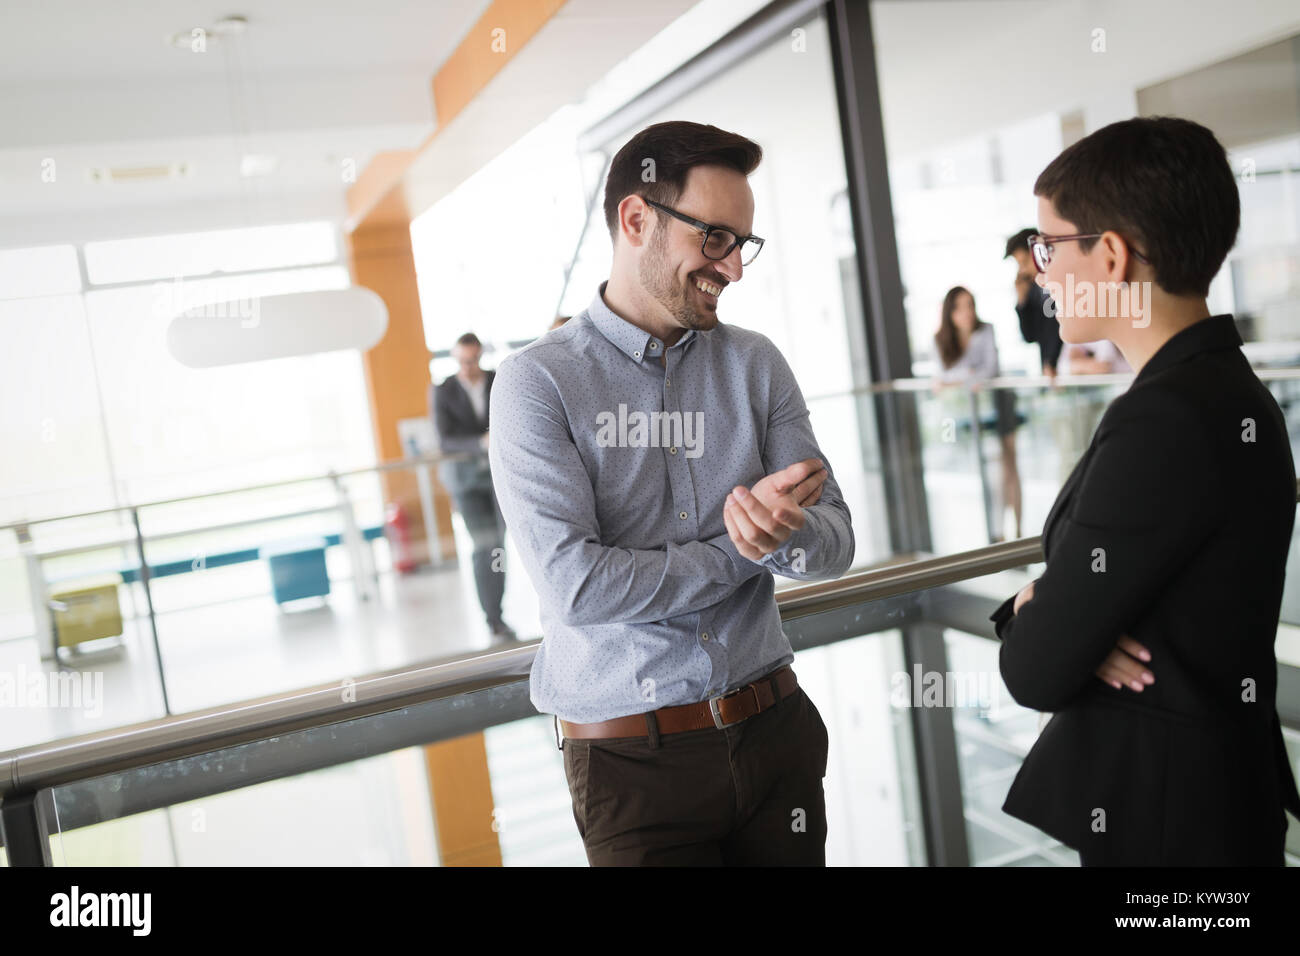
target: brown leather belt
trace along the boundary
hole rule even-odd
[[[711,728],[721,729],[752,717],[792,694],[798,687],[796,676],[790,666],[786,665],[740,688],[698,703],[664,707],[653,711],[660,735]],[[641,713],[593,723],[573,723],[557,719],[558,732],[566,738],[585,739],[624,737],[647,737],[649,733],[647,714]]]

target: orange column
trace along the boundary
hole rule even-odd
[[[488,769],[484,734],[476,733],[424,747],[434,813],[440,859],[443,866],[502,866],[502,858],[494,820],[494,806]]]
[[[564,5],[565,0],[494,0],[431,80],[438,128],[420,150],[383,153],[374,158],[348,194],[349,254],[355,282],[376,291],[388,306],[389,324],[385,337],[363,357],[379,458],[386,461],[402,456],[396,422],[426,413],[430,376],[409,231],[410,219],[424,210],[408,208],[404,178],[430,175],[437,165],[419,162],[421,152]],[[501,865],[501,854],[493,824],[493,806],[484,737],[480,732],[424,748],[442,861],[446,865]],[[397,470],[383,476],[386,500],[400,502],[424,538],[414,474]],[[445,538],[435,550],[443,556],[454,555],[448,499],[438,486],[435,505]]]
[[[429,366],[408,224],[393,224],[358,229],[349,236],[349,257],[355,283],[379,293],[388,309],[388,326],[384,339],[362,356],[379,461],[403,458],[397,424],[401,419],[428,416]],[[425,529],[415,472],[409,469],[380,473],[385,501],[400,503],[407,515],[417,561],[455,557],[449,499],[434,476],[434,506],[442,533],[439,541],[429,544],[430,529]]]
[[[352,231],[347,242],[354,281],[382,296],[390,317],[384,338],[362,357],[378,457],[382,462],[402,457],[397,424],[401,419],[426,415],[430,374],[408,220],[395,216],[375,219]],[[448,866],[501,866],[501,855],[496,833],[492,828],[492,801],[484,734],[478,733],[424,747],[441,862]],[[428,553],[415,475],[413,471],[397,470],[380,474],[386,501],[400,502],[410,517],[417,556]],[[435,506],[444,537],[434,551],[443,557],[455,557],[449,498],[435,478]]]

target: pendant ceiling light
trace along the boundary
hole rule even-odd
[[[385,303],[373,290],[354,286],[343,289],[266,295],[205,303],[174,315],[167,329],[167,346],[173,357],[188,367],[203,368],[349,349],[366,350],[377,344],[387,331],[388,315]],[[209,26],[175,34],[166,41],[179,48],[196,51],[196,43],[219,50],[225,61],[235,156],[239,157],[241,202],[251,225],[255,200],[249,167],[263,169],[262,178],[269,179],[275,159],[252,151],[245,85],[249,78],[242,64],[243,47],[250,27],[246,17],[229,16]]]

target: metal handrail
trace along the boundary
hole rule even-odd
[[[535,641],[521,646],[494,650],[425,665],[373,673],[293,691],[0,753],[0,798],[19,789],[30,791],[181,757],[196,755],[304,729],[358,718],[527,677],[539,642]],[[851,573],[838,579],[781,589],[775,598],[783,621],[960,581],[1042,560],[1040,538],[1034,536],[951,555]]]
[[[176,758],[201,754],[302,729],[342,722],[525,678],[530,670],[539,641],[424,665],[368,674],[290,692],[0,753],[0,799],[17,790],[31,791]],[[850,573],[837,579],[781,589],[775,596],[782,621],[786,621],[962,581],[1042,561],[1041,535],[960,552]],[[1300,480],[1295,493],[1300,504]]]
[[[446,661],[368,674],[289,692],[0,753],[0,798],[19,790],[30,791],[177,758],[201,754],[302,729],[342,722],[520,679],[529,673],[539,641],[520,646],[488,651]],[[1043,560],[1040,535],[957,553],[849,573],[837,579],[781,589],[775,596],[782,621],[786,621],[962,581]],[[1300,480],[1295,493],[1300,504]]]
[[[448,461],[469,460],[477,455],[472,452],[441,453],[437,452],[387,461],[373,466],[342,471],[330,471],[323,474],[305,476],[178,497],[122,505],[78,513],[49,516],[12,522],[0,526],[0,532],[27,527],[38,524],[78,519],[185,502],[307,483],[403,469],[423,464],[436,464]],[[278,520],[279,515],[269,515],[266,520]]]
[[[987,391],[997,389],[1037,389],[1098,388],[1131,383],[1135,377],[1135,372],[1096,374],[1059,374],[1055,378],[1039,375],[1005,375],[985,379],[950,382],[949,387],[975,387]],[[810,402],[865,395],[924,392],[932,389],[937,381],[933,376],[895,379],[847,390],[806,395],[805,401]],[[1300,379],[1300,368],[1254,368],[1255,375],[1263,382],[1295,380]]]

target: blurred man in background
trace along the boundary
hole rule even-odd
[[[1055,378],[1062,346],[1055,306],[1048,293],[1035,282],[1036,271],[1028,244],[1028,238],[1036,233],[1037,229],[1025,228],[1007,239],[1004,258],[1014,257],[1018,267],[1015,282],[1017,297],[1016,309],[1024,342],[1039,345],[1042,374],[1051,379]]]
[[[474,332],[467,332],[458,339],[451,351],[459,366],[459,371],[438,386],[430,385],[430,403],[442,453],[467,456],[440,464],[439,474],[463,519],[473,541],[472,565],[478,598],[493,637],[505,640],[515,640],[516,634],[502,619],[502,603],[505,585],[503,560],[505,523],[494,490],[488,458],[489,400],[495,372],[481,369],[482,344]]]

